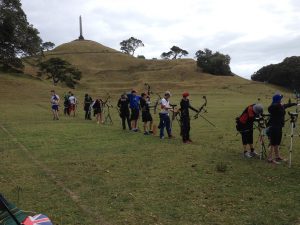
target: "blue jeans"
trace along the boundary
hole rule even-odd
[[[171,131],[170,118],[168,114],[161,114],[160,112],[159,116],[160,114],[160,125],[159,123],[160,129],[160,138],[164,137],[164,128],[166,127],[167,132],[169,137],[171,136]]]

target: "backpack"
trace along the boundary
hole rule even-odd
[[[237,117],[235,118],[236,122],[236,130],[240,132],[243,130],[242,127],[242,123],[240,121],[240,117]]]

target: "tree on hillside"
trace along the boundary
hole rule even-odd
[[[68,87],[73,88],[74,88],[77,83],[81,78],[81,71],[74,67],[68,62],[59,58],[52,58],[48,60],[43,62],[39,64],[40,70],[38,74],[41,78],[44,74],[46,77],[46,79],[52,79],[54,85],[57,85],[58,82],[65,83]]]
[[[137,48],[142,47],[144,47],[144,45],[142,41],[133,37],[130,38],[126,40],[122,40],[124,41],[120,42],[121,48],[119,49],[125,53],[133,56]]]
[[[300,91],[300,57],[296,56],[291,56],[293,57],[288,57],[283,60],[283,62],[277,64],[273,64],[266,66],[263,67],[256,72],[251,76],[251,79],[255,81],[266,82],[277,85],[285,87],[293,90]]]
[[[217,52],[213,53],[212,51],[208,49],[204,49],[204,51],[200,50],[196,52],[197,63],[198,67],[201,67],[203,71],[214,75],[232,75],[232,73],[230,67],[230,61],[231,59],[229,55],[225,55],[221,53]]]
[[[48,51],[54,48],[55,46],[55,44],[51,42],[44,42],[44,44],[43,42],[41,46],[42,50],[43,51]]]
[[[26,56],[31,56],[40,53],[40,48],[42,40],[39,36],[39,32],[32,25],[28,23],[26,15],[22,9],[21,6],[20,0],[0,0],[0,65],[0,69],[4,70],[15,69],[19,69],[23,67],[22,62],[20,58]]]
[[[166,59],[171,59],[171,58],[173,59],[182,58],[180,57],[188,55],[188,52],[186,50],[182,49],[177,46],[173,46],[170,50],[172,50],[168,52],[164,52],[161,54],[161,58]]]

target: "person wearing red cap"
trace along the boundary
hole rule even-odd
[[[198,112],[198,110],[191,106],[189,100],[189,94],[188,92],[184,92],[182,95],[183,97],[180,103],[180,107],[179,111],[181,112],[181,134],[183,142],[184,143],[190,143],[192,142],[190,138],[190,122],[189,109],[194,110],[192,111]]]

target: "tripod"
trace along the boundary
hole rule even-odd
[[[108,104],[105,104],[107,108],[107,115],[105,117],[104,124],[112,125],[113,123],[110,113],[110,108],[114,107],[113,106]]]
[[[258,139],[256,143],[257,144],[259,140],[261,146],[260,149],[260,160],[262,160],[266,158],[267,158],[267,150],[265,144],[265,134],[266,128],[262,126],[259,124],[258,123],[257,128],[259,132],[259,136]]]
[[[296,124],[297,119],[298,117],[298,113],[294,113],[288,112],[288,113],[290,116],[290,126],[291,132],[290,130],[290,135],[285,135],[289,137],[290,137],[289,155],[289,168],[291,168],[292,160],[293,143],[293,138],[295,137],[299,137],[300,135],[297,131]]]

